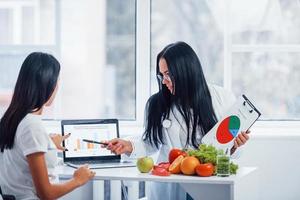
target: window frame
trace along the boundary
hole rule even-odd
[[[142,127],[144,120],[145,105],[151,93],[151,61],[150,63],[151,55],[151,0],[140,1],[136,0],[136,33],[135,46],[136,50],[135,61],[136,97],[135,95],[136,103],[135,107],[136,111],[135,120],[120,120],[120,125],[126,127]],[[232,54],[236,52],[300,52],[300,45],[245,45],[233,44],[231,36],[230,17],[230,0],[225,3],[224,32],[223,30],[224,38],[224,67],[223,84],[226,89],[232,90],[232,79],[231,75],[232,69]],[[42,48],[52,52],[56,52],[58,57],[60,56],[60,26],[61,28],[60,19],[61,8],[59,0],[55,0],[55,45],[0,45],[0,54],[17,50],[18,51],[28,52],[40,50]],[[283,119],[279,120],[271,120],[261,120],[257,122],[255,127],[261,128],[270,127],[300,128],[300,120],[287,120]],[[54,109],[56,112],[57,106]]]
[[[120,120],[120,126],[127,126],[131,127],[136,126],[142,126],[144,121],[144,111],[147,100],[150,95],[150,0],[142,1],[135,0],[135,21],[136,25],[135,42],[135,79],[136,84],[135,89],[136,89],[135,100],[135,119],[127,120]],[[60,0],[55,0],[55,43],[52,45],[28,45],[18,44],[4,45],[0,45],[0,54],[6,54],[12,52],[29,53],[33,51],[39,51],[42,49],[48,52],[55,53],[57,58],[60,59],[61,54],[60,50],[61,34],[61,4]],[[61,108],[60,102],[61,96],[60,90],[59,90],[56,97],[57,101],[54,102],[53,107],[54,117],[53,115],[54,120],[60,120],[57,115],[61,112],[60,108]],[[24,3],[24,5],[28,5],[29,0],[21,4],[16,4],[20,2],[7,2],[9,7],[22,7]],[[36,0],[35,3],[39,4],[39,0]],[[45,119],[48,120],[53,120],[51,119]]]
[[[224,49],[224,64],[223,85],[225,89],[232,91],[232,54],[238,52],[300,52],[300,44],[290,45],[272,45],[268,44],[264,45],[260,44],[256,45],[251,44],[247,45],[233,44],[231,31],[230,16],[230,12],[231,2],[230,0],[226,0],[224,10],[225,8],[224,14],[225,14],[224,18],[223,35],[224,41],[223,45]],[[259,131],[259,133],[263,132],[267,127],[269,132],[275,128],[281,129],[284,128],[287,132],[296,130],[300,128],[300,119],[268,119],[264,120],[260,120],[251,128],[254,132]]]
[[[151,20],[150,15],[151,8],[150,4],[151,0],[146,0],[142,1],[136,0],[136,44],[136,53],[135,57],[136,73],[136,115],[135,120],[120,120],[120,125],[127,127],[142,127],[144,123],[144,116],[146,103],[150,95],[150,62],[151,50],[150,46],[151,46],[150,42],[151,28],[150,24]]]
[[[61,40],[60,34],[61,30],[60,15],[61,9],[60,0],[54,0],[55,6],[54,15],[55,17],[54,44],[45,45],[45,44],[40,45],[36,44],[20,44],[20,42],[18,36],[16,41],[17,42],[13,41],[13,44],[0,44],[0,55],[13,54],[28,54],[35,51],[41,51],[42,48],[45,52],[55,53],[55,55],[59,60],[60,58],[60,38]],[[30,5],[31,6],[33,5],[37,7],[39,4],[40,0],[35,0],[33,1],[29,0],[26,0],[22,1],[15,1],[11,2],[7,1],[5,2],[1,2],[1,4],[0,8],[15,9],[16,9],[18,13],[14,17],[22,18],[21,17],[20,11],[22,7]],[[58,111],[58,106],[54,105],[53,106],[54,112],[57,113]],[[36,18],[39,14],[39,11],[36,12]],[[3,95],[5,96],[6,94],[1,94],[0,92],[0,97]],[[16,23],[14,21],[14,27]],[[20,36],[20,33],[16,34]],[[16,19],[17,21],[21,19]],[[20,31],[19,28],[18,31]]]
[[[278,45],[272,44],[274,45],[266,44],[233,44],[232,37],[232,33],[230,25],[230,19],[231,17],[230,12],[231,2],[230,0],[226,0],[224,9],[225,9],[223,37],[224,35],[224,72],[223,83],[225,88],[232,91],[232,53],[247,52],[295,52],[300,53],[300,44],[290,45]],[[280,128],[278,129],[284,128],[289,130],[293,130],[298,129],[299,131],[300,125],[300,119],[266,119],[264,120],[260,120],[254,125],[254,130],[262,130],[266,128]]]

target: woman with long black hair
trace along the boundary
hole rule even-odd
[[[147,102],[145,131],[142,138],[133,138],[128,140],[116,139],[109,141],[108,149],[117,154],[121,154],[125,153],[131,157],[140,157],[152,154],[159,151],[158,158],[158,162],[167,161],[169,152],[173,148],[198,148],[202,138],[217,122],[225,111],[234,103],[235,98],[231,93],[220,87],[213,85],[208,85],[204,76],[200,62],[194,50],[187,44],[183,42],[177,42],[167,46],[158,54],[156,71],[158,80],[159,91],[151,96]],[[155,199],[185,199],[185,192],[180,188],[179,184],[159,183],[154,183],[148,198],[152,200]],[[244,131],[235,140],[231,153],[234,153],[238,147],[246,143],[249,137]]]
[[[0,169],[0,184],[4,193],[15,195],[17,200],[48,199],[54,199],[58,198],[89,181],[96,174],[89,170],[87,166],[82,167],[74,172],[73,179],[62,184],[51,184],[49,180],[47,168],[48,157],[47,153],[52,141],[48,135],[42,123],[41,116],[45,106],[50,106],[54,99],[57,91],[60,68],[59,62],[51,55],[44,53],[31,53],[22,64],[15,87],[11,103],[1,119],[0,124],[0,156],[1,160]],[[57,137],[55,146],[59,146]]]

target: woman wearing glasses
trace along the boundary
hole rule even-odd
[[[159,152],[158,157],[158,162],[163,162],[168,160],[169,151],[173,148],[197,148],[201,142],[201,138],[214,126],[222,115],[234,102],[235,98],[231,93],[218,86],[208,85],[204,76],[200,62],[194,50],[187,44],[183,42],[177,42],[167,46],[157,55],[157,65],[156,69],[159,87],[159,91],[150,97],[147,103],[146,110],[146,116],[145,131],[142,138],[133,138],[128,140],[116,139],[109,141],[108,149],[117,154],[127,154],[128,156],[137,158]],[[148,195],[149,199],[183,199],[187,198],[185,192],[180,188],[179,184],[169,183],[153,183],[150,192]],[[246,143],[249,137],[246,133],[242,132],[235,140],[231,153],[236,153],[237,148]]]

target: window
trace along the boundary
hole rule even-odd
[[[189,43],[195,50],[199,57],[208,81],[221,85],[231,90],[237,95],[244,93],[256,104],[263,114],[262,119],[283,120],[293,120],[300,119],[300,92],[298,88],[300,77],[300,63],[299,59],[300,53],[300,5],[298,0],[254,0],[244,1],[234,0],[228,1],[206,0],[190,0],[186,1],[174,0],[161,1],[157,0],[152,0],[151,27],[151,36],[152,86],[152,93],[158,90],[155,75],[155,58],[158,52],[169,43],[180,40]]]
[[[221,85],[223,81],[223,69],[224,63],[223,54],[223,32],[218,25],[216,20],[209,6],[209,4],[202,0],[191,0],[187,1],[175,0],[168,0],[162,1],[156,0],[152,0],[151,9],[151,68],[152,66],[151,77],[152,93],[158,90],[155,73],[156,67],[156,55],[167,45],[179,41],[184,41],[191,45],[198,55],[204,71],[209,81]]]
[[[300,77],[300,63],[299,59],[300,53],[300,5],[298,0],[257,0],[244,2],[238,1],[232,1],[231,12],[228,16],[232,25],[227,33],[232,41],[229,53],[232,55],[232,88],[235,93],[238,94],[244,91],[257,102],[263,114],[263,119],[300,119],[300,92],[298,88]]]
[[[0,0],[0,55],[1,59],[0,68],[0,114],[2,114],[9,103],[20,67],[25,57],[32,51],[42,51],[52,53],[61,62],[60,87],[54,105],[46,111],[46,117],[59,119],[66,118],[114,118],[136,120],[136,70],[135,66],[136,18],[136,4],[135,0],[120,1],[116,0],[101,1],[71,0]]]
[[[23,0],[0,0],[0,80],[0,116],[5,111],[11,99],[12,93],[20,67],[25,57],[32,51],[46,51],[58,56],[58,46],[55,40],[55,33],[57,28],[55,25],[55,11],[55,1]]]

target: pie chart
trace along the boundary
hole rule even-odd
[[[220,123],[218,128],[217,129],[216,137],[218,142],[222,144],[225,144],[231,141],[237,136],[240,126],[240,120],[237,116],[233,115],[226,118]]]

